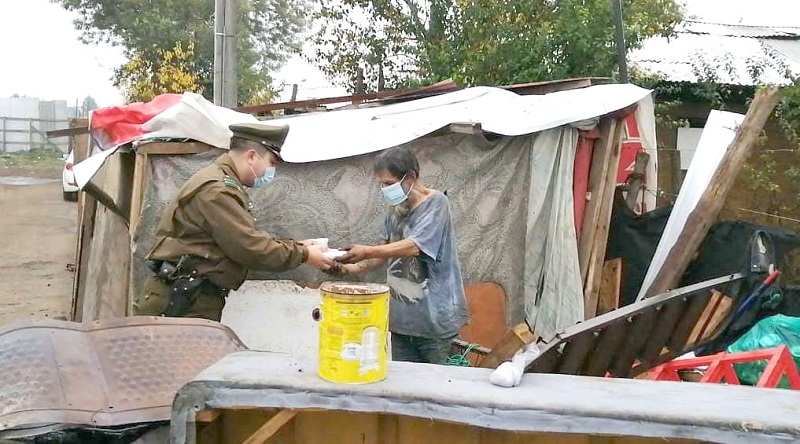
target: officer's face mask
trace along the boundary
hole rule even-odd
[[[274,166],[270,166],[266,167],[265,172],[260,176],[256,174],[251,164],[251,171],[255,177],[254,182],[252,188],[259,188],[264,187],[271,183],[275,177],[276,172],[276,168]]]
[[[399,181],[393,184],[381,187],[381,191],[383,196],[384,201],[387,205],[394,206],[400,205],[406,201],[413,187],[413,183],[407,192],[402,188],[402,183],[406,177],[405,174]]]

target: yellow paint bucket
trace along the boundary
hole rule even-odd
[[[319,362],[318,373],[321,378],[331,382],[353,384],[376,382],[385,379],[387,370],[387,343],[389,296],[389,288],[381,284],[329,282],[320,287],[322,302],[320,309],[319,342]]]

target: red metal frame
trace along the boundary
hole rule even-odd
[[[648,372],[648,378],[654,380],[681,381],[677,371],[709,366],[699,382],[719,383],[724,381],[729,384],[741,385],[732,364],[765,360],[769,360],[756,386],[757,387],[775,388],[785,374],[791,388],[795,390],[800,390],[800,374],[789,350],[785,344],[774,348],[729,354],[723,352],[713,355],[688,359],[681,359],[672,361],[654,368]]]

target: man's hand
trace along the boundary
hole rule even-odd
[[[314,245],[307,245],[308,253],[309,253],[307,261],[305,263],[308,265],[318,268],[322,270],[326,270],[330,269],[334,265],[332,260],[327,257],[323,254],[323,250],[320,246]]]
[[[366,259],[372,258],[372,253],[373,247],[369,246],[353,244],[342,249],[348,252],[336,260],[338,262],[346,264],[351,264],[360,262]]]

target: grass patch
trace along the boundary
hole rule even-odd
[[[0,168],[11,169],[9,168],[35,170],[39,171],[46,170],[61,170],[64,166],[63,153],[57,149],[49,148],[44,148],[40,149],[36,149],[11,153],[4,153],[0,154]]]

